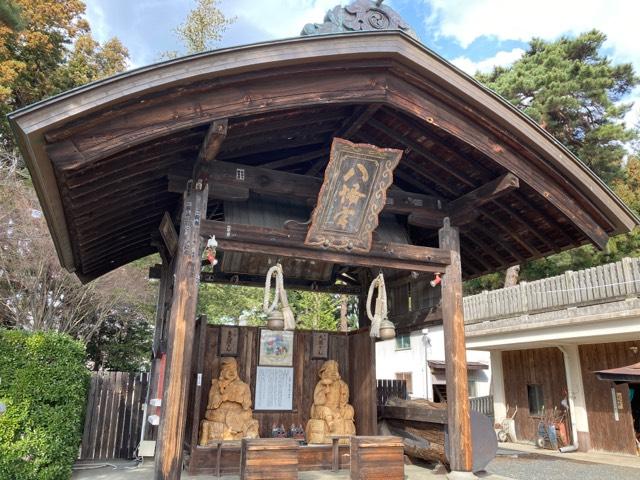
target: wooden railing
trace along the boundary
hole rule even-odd
[[[395,397],[403,399],[408,399],[406,384],[406,380],[377,380],[377,406],[384,406],[389,398]]]
[[[640,295],[640,258],[625,258],[621,261],[579,271],[568,271],[561,275],[531,282],[522,282],[516,286],[482,293],[464,298],[464,307],[465,323],[470,324],[527,314],[531,314],[577,306],[611,302],[634,296]]]

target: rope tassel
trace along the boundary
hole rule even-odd
[[[387,308],[387,297],[383,273],[380,273],[372,282],[369,288],[366,306],[368,318],[369,318],[371,322],[370,337],[380,337],[380,327],[383,321],[387,320],[388,315]],[[371,305],[373,298],[373,294],[377,287],[377,295],[375,305],[374,313],[371,312]]]

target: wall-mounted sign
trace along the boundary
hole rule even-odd
[[[294,367],[264,367],[258,366],[256,371],[255,406],[255,410],[293,410],[293,387]]]
[[[401,158],[402,150],[386,149],[366,144],[357,144],[338,138],[334,138],[331,149],[330,157],[321,189],[318,196],[318,202],[312,216],[312,221],[304,244],[339,250],[367,252],[371,249],[372,233],[378,225],[378,217],[386,202],[386,193],[393,180],[393,172]]]
[[[238,335],[239,331],[238,327],[230,326],[222,326],[220,329],[219,350],[221,356],[238,356]]]
[[[328,351],[329,335],[327,332],[312,332],[312,359],[327,359],[328,355]]]

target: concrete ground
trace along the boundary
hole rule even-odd
[[[135,462],[110,462],[106,466],[104,462],[94,463],[83,462],[76,464],[72,480],[153,480],[153,460],[147,460],[136,467]],[[446,474],[435,472],[429,469],[413,465],[405,465],[405,480],[446,480]],[[299,480],[344,480],[349,479],[349,470],[342,470],[334,474],[329,471],[307,472],[299,472]],[[181,478],[186,479],[213,480],[217,477],[208,475],[190,476],[185,473]],[[506,477],[495,475],[487,474],[480,477],[484,480],[507,480]],[[223,476],[221,480],[238,480],[239,476]]]
[[[532,446],[513,444],[501,444],[497,456],[487,467],[488,471],[511,479],[528,480],[638,480],[640,476],[640,459],[634,456],[614,455],[599,453],[571,453],[563,454],[554,451],[539,449]]]
[[[640,469],[640,457],[636,456],[596,452],[581,452],[561,453],[558,451],[541,449],[529,444],[509,443],[499,443],[500,448],[518,452],[555,457],[575,461],[632,468]]]
[[[509,479],[528,480],[640,480],[640,457],[599,453],[586,453],[578,452],[562,454],[556,451],[539,449],[532,445],[505,443],[500,445],[497,457],[487,466],[487,473],[478,476],[486,480],[504,480]],[[80,480],[153,480],[153,459],[147,459],[140,466],[133,462],[113,461],[106,465],[102,462],[94,463],[77,463],[72,479]],[[440,471],[413,465],[405,465],[405,480],[446,480],[446,475]],[[299,476],[300,480],[340,480],[349,478],[349,470],[343,470],[335,474],[329,471],[311,472],[300,472]],[[214,480],[215,476],[204,475],[192,477],[184,473],[182,479]],[[239,476],[223,476],[222,480],[238,480]]]

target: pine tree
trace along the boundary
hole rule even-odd
[[[492,73],[476,75],[479,80],[501,95],[541,125],[606,181],[610,182],[621,175],[622,162],[626,152],[623,144],[637,138],[637,132],[626,128],[622,120],[632,105],[619,102],[640,82],[630,63],[614,64],[601,50],[607,38],[603,33],[594,30],[572,38],[565,37],[553,42],[533,38],[523,57],[509,67],[497,67]]]

